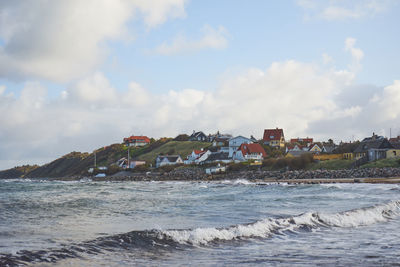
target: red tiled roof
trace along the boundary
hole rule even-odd
[[[295,148],[295,146],[298,146],[299,149],[303,149],[304,146],[297,144],[293,144],[291,145],[287,145],[287,149],[291,150]]]
[[[261,145],[257,143],[252,143],[254,144],[241,144],[239,148],[239,150],[241,150],[243,156],[250,154],[259,154],[261,153],[263,157],[266,157],[267,155],[265,151]]]
[[[133,143],[131,142],[140,143],[150,143],[150,139],[146,136],[131,136],[127,138],[124,138],[123,141],[126,142]]]
[[[291,138],[290,143],[313,143],[313,138],[294,138],[296,139],[292,139]]]
[[[280,137],[284,137],[283,130],[284,129],[280,129],[276,128],[277,129],[266,129],[264,130],[264,134],[263,141],[266,141],[279,140],[282,138]]]
[[[389,142],[392,143],[400,142],[400,136],[396,136],[398,137],[391,138],[390,137]]]

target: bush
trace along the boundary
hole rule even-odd
[[[145,164],[143,165],[134,166],[136,167],[132,170],[135,172],[146,172],[150,170],[150,166],[147,164]]]
[[[246,170],[247,168],[247,164],[243,162],[244,163],[231,163],[229,164],[227,169],[230,171],[239,171]]]
[[[115,165],[110,165],[112,166],[109,166],[107,170],[104,172],[108,175],[112,175],[120,171],[122,171],[122,170],[119,166]]]
[[[278,170],[286,168],[288,168],[291,170],[295,170],[304,169],[310,164],[313,162],[313,158],[312,154],[304,154],[299,157],[291,158],[284,158],[274,159],[270,158],[263,161],[262,166],[262,168],[267,169],[271,169]]]
[[[174,165],[165,165],[161,167],[158,168],[159,171],[164,172],[170,172],[176,168],[180,167],[181,166],[183,165],[181,164],[178,164]]]

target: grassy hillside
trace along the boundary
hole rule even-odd
[[[85,174],[89,168],[94,166],[94,153],[89,154],[89,153],[72,152],[65,155],[28,173],[25,177],[30,177],[34,178],[43,177],[63,177],[75,175]],[[96,154],[97,166],[108,166],[116,161],[125,155],[124,150],[124,145],[120,144],[115,144],[96,150]]]
[[[37,166],[28,166],[18,167],[8,170],[0,172],[0,178],[16,178],[20,177],[33,178],[42,178],[47,177],[51,178],[56,177],[65,177],[77,175],[85,175],[88,169],[94,166],[94,153],[71,152],[49,163],[39,167]],[[179,154],[183,158],[184,158],[191,153],[193,149],[199,149],[204,148],[210,145],[210,143],[182,141],[173,141],[169,138],[163,138],[143,147],[134,148],[130,147],[130,154],[132,159],[136,159],[145,160],[150,163],[154,162],[158,154]],[[97,166],[109,166],[123,157],[127,157],[127,147],[123,144],[114,144],[96,150],[96,158]]]
[[[0,179],[4,179],[17,178],[23,177],[28,173],[34,170],[40,166],[37,165],[26,165],[22,166],[14,167],[14,168],[2,171],[0,171]]]
[[[351,167],[351,164],[355,161],[351,160],[337,159],[335,160],[329,160],[317,162],[312,164],[309,168],[310,170],[325,169],[331,170],[346,169]]]
[[[182,141],[170,141],[151,151],[147,153],[138,156],[137,158],[140,160],[144,160],[148,162],[154,163],[154,162],[156,158],[159,154],[170,154],[168,155],[176,154],[180,155],[183,159],[187,157],[194,149],[198,150],[202,148],[205,148],[211,145],[211,143],[202,142]]]
[[[393,167],[400,167],[400,159],[398,158],[393,158],[391,159],[383,159],[368,163],[365,164],[360,167],[362,168],[374,168]]]

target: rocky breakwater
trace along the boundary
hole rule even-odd
[[[255,171],[242,171],[235,173],[234,172],[223,174],[224,178],[229,179],[243,179],[256,180],[273,179],[280,180],[303,179],[333,179],[356,178],[377,178],[400,177],[400,168],[367,168],[363,169],[353,169],[331,170],[304,170],[282,171],[265,171],[261,170]]]
[[[400,177],[400,168],[377,168],[353,169],[331,170],[304,170],[282,171],[251,170],[233,171],[229,171],[219,174],[207,175],[203,169],[193,167],[195,168],[179,168],[168,172],[160,171],[160,170],[144,173],[122,172],[116,174],[116,175],[98,178],[93,178],[93,180],[101,181],[112,180],[127,181],[125,180],[138,181],[187,181],[200,180],[204,181],[221,180],[231,180],[242,179],[263,181],[280,180],[301,180],[324,179],[329,179],[333,181],[336,179],[342,179],[351,178],[355,179],[360,178],[379,178]]]

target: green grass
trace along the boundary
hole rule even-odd
[[[212,144],[204,142],[181,141],[180,141],[171,141],[147,153],[138,156],[137,158],[140,160],[144,160],[150,163],[150,162],[154,162],[157,156],[162,153],[165,154],[176,155],[180,155],[183,160],[194,150],[198,150],[202,148],[206,148]]]
[[[367,163],[361,166],[361,168],[374,168],[393,167],[400,167],[400,159],[398,158],[392,158],[390,159],[383,159],[372,162]]]
[[[330,160],[322,161],[311,164],[309,168],[310,170],[325,169],[331,170],[346,169],[351,167],[351,164],[355,161],[353,160],[336,159],[334,160]]]

